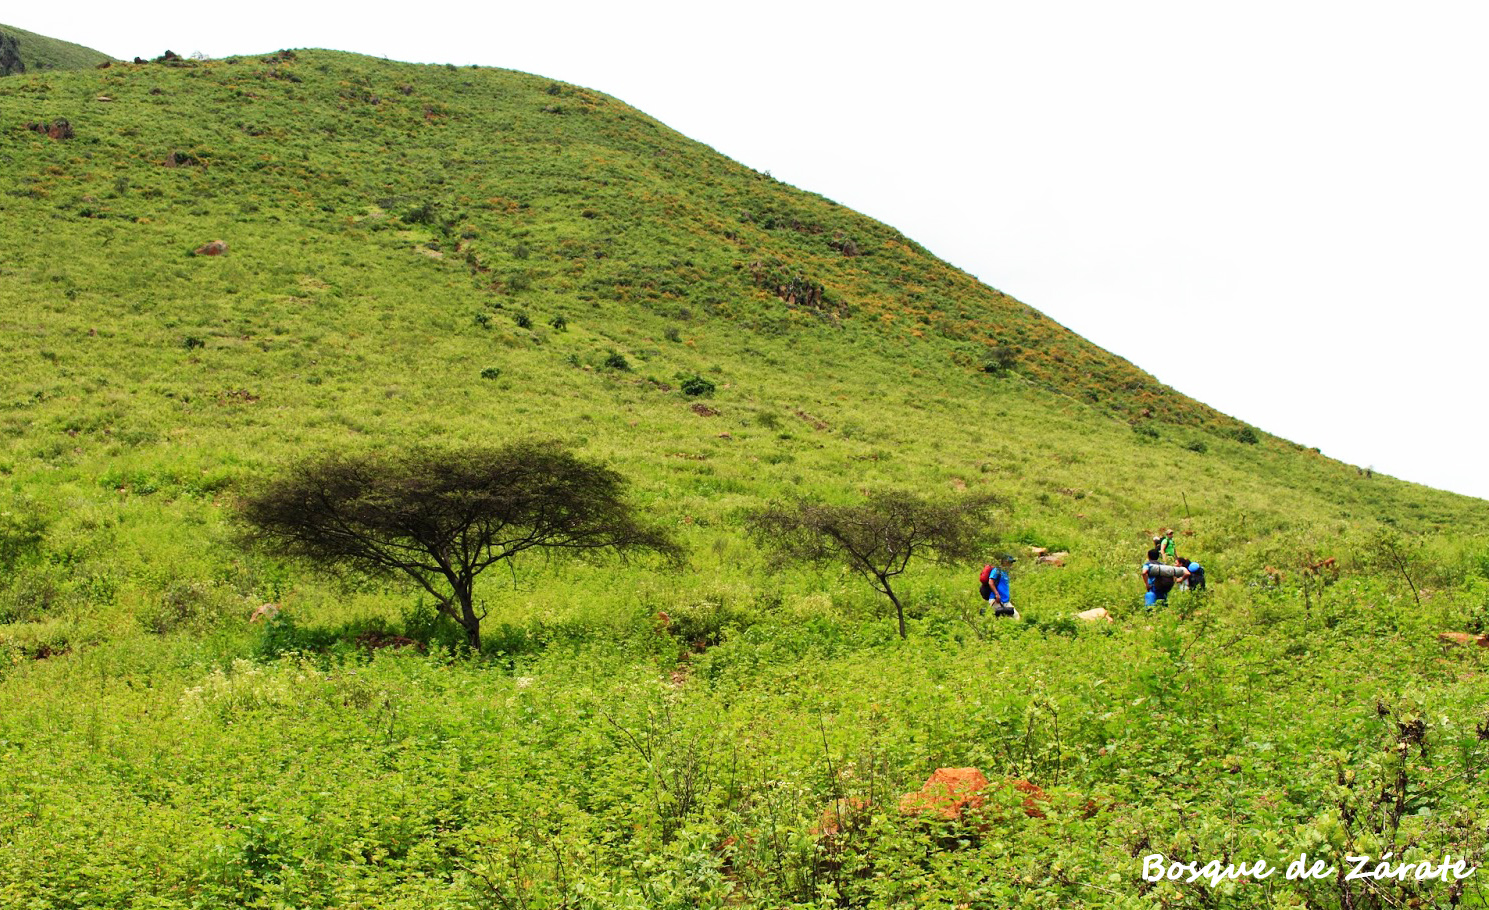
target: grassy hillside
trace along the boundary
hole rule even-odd
[[[0,904],[12,906],[1290,906],[1448,901],[1449,885],[1232,884],[1228,893],[1139,880],[1142,854],[1246,860],[1387,850],[1483,855],[1483,649],[1439,646],[1437,631],[1489,629],[1489,505],[1362,472],[1217,413],[935,258],[891,228],[740,166],[599,92],[499,69],[407,65],[318,50],[15,76],[0,88],[0,508]],[[689,546],[686,568],[521,562],[515,577],[483,579],[486,654],[458,656],[459,635],[410,589],[351,577],[333,581],[240,547],[230,519],[236,489],[307,453],[531,437],[558,439],[631,477],[634,498]],[[901,644],[877,596],[853,576],[770,565],[741,531],[746,509],[798,495],[844,503],[883,488],[1003,497],[990,548],[1021,553],[1013,585],[1025,622],[997,624],[976,615],[975,567],[914,566],[904,581],[912,637]],[[1044,816],[941,822],[900,814],[897,799],[943,765],[1032,782],[1049,794]],[[1147,613],[1135,572],[1151,530],[1165,523],[1208,569],[1214,590]],[[1033,564],[1028,545],[1070,551],[1064,567]],[[1100,605],[1119,622],[1091,627],[1070,615]],[[847,806],[853,821],[826,832],[823,810]],[[246,621],[267,600],[284,609],[268,626]],[[64,120],[72,139],[20,126]],[[701,399],[680,389],[695,375],[715,386]],[[427,650],[373,648],[401,636]],[[1303,572],[1332,556],[1339,574]]]
[[[108,55],[83,46],[39,35],[0,23],[0,76],[28,72],[37,73],[52,70],[78,70],[90,68],[112,60]]]

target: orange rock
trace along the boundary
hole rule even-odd
[[[846,797],[837,799],[823,810],[819,818],[818,824],[811,829],[814,835],[834,836],[844,829],[858,826],[866,819],[871,809],[870,801],[857,797]]]
[[[932,812],[948,820],[959,819],[967,809],[981,809],[986,801],[984,794],[989,785],[987,778],[977,768],[945,768],[936,770],[919,791],[903,795],[900,802],[900,811],[905,814]],[[1048,797],[1042,789],[1027,780],[1009,779],[1003,784],[1025,795],[1022,804],[1024,814],[1031,818],[1046,818],[1038,803],[1049,801]]]
[[[280,611],[279,605],[272,603],[266,603],[255,609],[249,620],[250,623],[271,619],[277,615]]]
[[[1026,780],[1016,780],[1011,782],[1014,789],[1027,795],[1022,804],[1026,816],[1032,818],[1038,818],[1042,819],[1046,817],[1043,811],[1039,808],[1038,803],[1048,801],[1048,797],[1042,789]]]
[[[1104,608],[1094,608],[1075,614],[1075,618],[1085,621],[1099,621],[1103,620],[1109,623],[1114,621],[1110,613]]]
[[[1451,646],[1466,646],[1472,644],[1481,647],[1489,647],[1489,635],[1482,634],[1476,635],[1464,632],[1442,632],[1437,637],[1440,643]]]
[[[977,768],[942,768],[935,771],[918,792],[905,794],[900,801],[901,813],[933,812],[945,819],[958,819],[967,808],[980,808],[984,802],[982,792],[988,785],[988,779]]]

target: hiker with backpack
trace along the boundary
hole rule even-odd
[[[1173,536],[1174,532],[1171,528],[1161,528],[1158,536],[1153,537],[1154,549],[1159,550],[1159,558],[1166,561],[1175,558],[1176,547]]]
[[[978,615],[983,615],[986,610],[986,605],[991,604],[994,608],[994,616],[1017,618],[1018,615],[1011,602],[1010,591],[1010,578],[1006,568],[1017,560],[1013,556],[1005,554],[1001,557],[999,566],[985,565],[979,577],[980,585],[979,591],[985,605]]]
[[[1206,581],[1203,567],[1183,556],[1175,556],[1174,565],[1184,567],[1189,574],[1183,586],[1189,591],[1200,591],[1206,589]]]
[[[1168,565],[1161,562],[1161,551],[1155,547],[1148,552],[1148,558],[1140,572],[1146,586],[1145,605],[1152,606],[1158,603],[1166,603],[1168,595],[1177,581],[1186,580],[1191,576],[1187,567],[1176,565]]]

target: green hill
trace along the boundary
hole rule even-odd
[[[1390,850],[1483,855],[1481,649],[1440,647],[1436,632],[1489,628],[1489,505],[1348,467],[1216,412],[936,258],[894,229],[739,165],[600,92],[502,69],[418,66],[308,49],[249,57],[22,74],[0,82],[0,373],[0,865],[0,904],[22,906],[815,906],[1216,905],[1202,887],[1140,882],[1141,855],[1245,860]],[[523,562],[514,577],[482,579],[485,655],[452,657],[461,637],[407,587],[353,577],[333,580],[242,548],[231,520],[236,489],[307,453],[536,437],[558,439],[630,477],[635,499],[689,547],[688,567]],[[1002,497],[993,550],[1020,554],[1013,581],[1021,623],[977,616],[975,569],[914,564],[903,581],[912,635],[900,643],[877,595],[851,575],[772,566],[742,532],[748,509],[800,496],[845,504],[880,489]],[[1046,817],[979,822],[928,822],[896,808],[937,766],[970,767],[1043,787]],[[1152,530],[1165,524],[1208,570],[1213,590],[1149,613],[1135,572]],[[1346,884],[1327,881],[1228,894],[1235,906],[1341,903]],[[1448,886],[1401,885],[1390,900],[1442,899]],[[1034,562],[1029,546],[1068,551],[1062,567]],[[1112,611],[1113,625],[1072,620],[1094,606]],[[265,626],[247,618],[269,600],[283,611]]]
[[[36,34],[0,23],[0,76],[31,72],[86,69],[112,61],[111,57],[89,48]]]

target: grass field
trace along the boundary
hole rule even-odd
[[[1141,858],[1285,864],[1295,857],[1483,858],[1489,818],[1481,777],[1489,751],[1482,648],[1440,644],[1439,631],[1489,632],[1489,505],[1346,466],[1215,412],[938,260],[893,229],[742,167],[599,92],[505,70],[408,65],[319,50],[18,76],[0,86],[0,796],[0,905],[8,907],[1309,907],[1486,906],[1480,875],[1463,881],[1144,883]],[[629,477],[631,498],[688,547],[686,566],[530,560],[482,578],[483,653],[408,586],[353,575],[334,579],[243,546],[233,515],[240,491],[305,455],[526,438],[557,440]],[[995,492],[1005,504],[988,530],[988,554],[1013,552],[1017,624],[977,616],[975,566],[913,565],[903,582],[911,635],[899,641],[888,604],[848,571],[784,568],[757,551],[743,529],[750,509],[796,497],[845,504],[886,488],[945,498]],[[1212,589],[1147,612],[1136,572],[1153,530],[1164,524],[1207,570]],[[900,812],[900,800],[941,767],[979,767],[992,782],[983,809],[952,820]],[[61,118],[75,130],[65,141],[22,126]],[[1069,551],[1063,567],[1035,563],[1030,546]],[[1093,606],[1115,615],[1109,626],[1071,618]],[[1040,787],[1035,818],[1012,781]],[[248,622],[269,601],[279,617]]]

